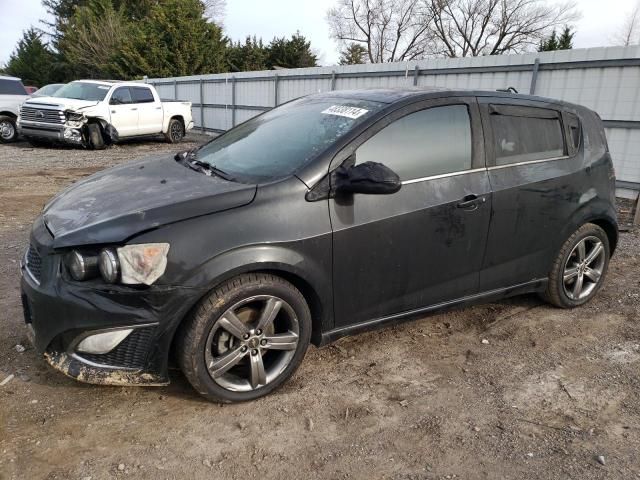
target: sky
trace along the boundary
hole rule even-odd
[[[311,41],[311,46],[318,55],[320,65],[335,65],[339,59],[338,46],[330,37],[328,26],[325,19],[326,11],[334,4],[336,0],[227,0],[226,14],[224,24],[226,34],[234,40],[243,40],[246,35],[255,35],[263,38],[267,44],[274,36],[289,36],[298,30]],[[576,0],[577,10],[582,13],[582,18],[575,22],[576,34],[574,41],[574,48],[582,48],[612,45],[612,38],[624,22],[627,15],[639,0]],[[41,26],[39,20],[46,17],[46,13],[39,0],[0,0],[0,64],[4,64],[8,59],[23,31],[32,25]]]

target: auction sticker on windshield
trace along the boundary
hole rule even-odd
[[[366,109],[342,105],[333,105],[320,113],[325,114],[341,116],[353,119],[357,119],[369,111]]]

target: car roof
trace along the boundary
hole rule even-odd
[[[10,80],[17,81],[21,81],[21,79],[20,78],[4,75],[0,75],[0,79]]]
[[[575,105],[560,100],[511,92],[482,90],[462,89],[452,89],[437,87],[401,87],[397,88],[371,88],[348,90],[337,90],[310,95],[315,98],[336,98],[353,99],[391,104],[415,98],[417,100],[423,98],[451,96],[487,96],[511,99],[541,101],[554,104],[575,107]]]

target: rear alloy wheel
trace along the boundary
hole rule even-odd
[[[12,117],[4,115],[0,115],[0,143],[8,143],[13,142],[17,139],[18,135],[17,129],[15,121]]]
[[[309,343],[311,326],[310,312],[302,294],[291,284],[276,276],[264,274],[251,274],[237,277],[214,290],[185,322],[179,333],[177,348],[179,361],[183,371],[190,382],[201,394],[214,401],[230,402],[250,400],[267,394],[276,388],[292,375],[302,361]]]
[[[554,305],[563,308],[571,308],[584,304],[592,298],[602,286],[609,262],[610,249],[607,235],[599,226],[592,224],[585,224],[579,229],[565,242],[557,257],[550,275],[547,290],[544,295],[545,299]]]
[[[184,126],[180,120],[174,118],[170,120],[167,133],[164,135],[169,143],[177,143],[181,141],[185,135]]]

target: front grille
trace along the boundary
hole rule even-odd
[[[31,275],[37,282],[41,282],[42,268],[42,260],[39,254],[34,247],[30,245],[27,252],[25,260],[25,266]]]
[[[23,106],[20,111],[21,121],[37,122],[61,125],[65,123],[65,115],[61,110],[49,109],[45,109]]]
[[[143,327],[135,329],[115,348],[112,351],[105,354],[90,354],[82,352],[77,354],[82,358],[96,364],[101,365],[131,369],[141,369],[144,365],[153,337],[156,327]]]

